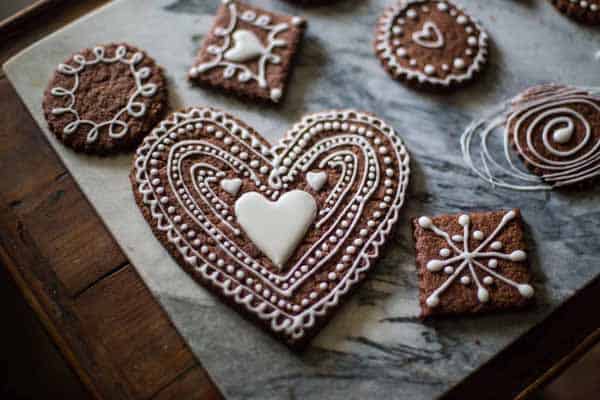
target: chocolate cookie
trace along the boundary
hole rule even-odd
[[[388,8],[380,18],[376,28],[375,51],[384,68],[393,78],[423,86],[444,87],[455,86],[470,80],[479,72],[486,61],[488,52],[487,45],[488,37],[484,30],[465,11],[448,1],[432,0],[408,0],[400,1]]]
[[[213,26],[204,40],[196,60],[189,72],[189,78],[194,82],[222,89],[244,97],[279,102],[284,94],[286,83],[290,74],[293,59],[304,31],[305,19],[276,14],[233,0],[224,0],[217,12]]]
[[[224,112],[207,108],[193,108],[171,114],[148,136],[137,151],[131,178],[136,200],[155,235],[189,274],[237,310],[292,346],[300,346],[316,333],[347,295],[371,268],[398,217],[398,212],[403,203],[409,172],[409,157],[401,141],[391,127],[373,115],[354,111],[331,111],[306,116],[292,128],[278,144],[273,147],[249,126]]]
[[[570,17],[579,21],[590,24],[600,24],[600,0],[551,0],[552,4],[559,10]]]
[[[165,79],[161,68],[144,52],[130,45],[123,43],[117,44],[100,45],[75,54],[59,65],[44,94],[43,109],[49,127],[59,140],[76,151],[99,154],[106,154],[129,150],[138,145],[141,140],[164,115],[167,109],[168,97]]]
[[[487,212],[457,215],[444,215],[432,218],[424,216],[413,220],[417,267],[419,277],[420,301],[423,317],[441,314],[453,314],[476,313],[524,306],[535,293],[530,283],[530,276],[525,249],[521,217],[519,209],[507,211]]]
[[[600,175],[600,97],[589,94],[586,90],[560,85],[543,85],[531,88],[512,101],[512,109],[506,123],[508,138],[529,169],[553,187],[569,185]]]

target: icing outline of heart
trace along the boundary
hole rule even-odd
[[[426,21],[420,31],[415,31],[412,36],[413,41],[419,45],[426,48],[439,48],[444,46],[444,38],[442,33],[435,23],[431,21]],[[435,41],[430,39],[433,33],[436,39]]]
[[[355,284],[363,279],[397,219],[399,210],[403,204],[409,173],[409,157],[403,144],[391,127],[373,115],[352,110],[326,112],[309,115],[293,126],[279,143],[271,147],[258,133],[240,121],[224,112],[208,108],[194,108],[173,113],[148,135],[136,153],[131,179],[136,198],[155,235],[164,236],[165,246],[182,267],[207,288],[245,308],[254,319],[290,344],[301,341],[318,320],[330,318],[327,309],[337,306],[340,300]],[[248,242],[233,221],[231,230],[221,236],[222,246],[214,244],[215,240],[204,240],[215,227],[211,220],[220,216],[216,214],[204,215],[204,211],[211,203],[197,205],[186,189],[193,186],[198,190],[195,195],[205,200],[192,177],[198,172],[199,154],[232,166],[244,181],[244,192],[250,184],[275,200],[281,194],[307,184],[302,177],[311,169],[329,168],[340,176],[352,176],[352,186],[347,186],[339,196],[345,206],[319,207],[317,220],[309,232],[320,226],[326,230],[309,249],[301,246],[296,252],[293,265],[279,276],[266,264],[261,265],[255,261],[233,266],[233,261],[241,253],[235,241]],[[319,283],[325,286],[311,305],[291,304],[297,289],[312,276],[344,263],[348,266],[327,275],[332,281]],[[333,249],[306,272],[301,267],[310,265],[310,257],[325,249],[323,242],[336,234],[327,233],[343,227],[346,220],[352,223],[337,244],[328,242]],[[215,171],[202,179],[218,186],[218,179],[232,178],[232,172]],[[182,217],[198,222],[196,226],[188,226]],[[325,130],[328,134],[314,143]],[[235,256],[224,261],[226,254]],[[174,203],[167,194],[178,199]],[[337,184],[344,186],[341,177]],[[285,299],[286,307],[280,306]]]

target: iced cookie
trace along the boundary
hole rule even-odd
[[[123,43],[92,47],[75,54],[58,66],[44,94],[43,109],[49,127],[59,140],[76,151],[99,154],[106,154],[130,150],[139,144],[142,138],[164,117],[168,104],[168,95],[162,70],[145,52],[127,44]]]
[[[294,125],[279,143],[272,146],[249,126],[225,112],[207,108],[191,108],[169,115],[144,141],[137,151],[131,178],[136,201],[155,235],[182,267],[195,279],[241,313],[292,346],[300,346],[317,333],[341,302],[372,268],[396,220],[404,199],[409,172],[409,156],[393,128],[373,115],[350,110],[325,112],[309,115]]]
[[[305,20],[300,17],[281,15],[250,6],[235,0],[224,0],[217,12],[213,26],[203,42],[197,57],[189,72],[189,79],[199,84],[224,90],[243,97],[278,102],[282,99],[291,70],[294,56],[297,50],[305,28]]]
[[[419,278],[420,302],[423,317],[441,314],[466,314],[520,307],[524,306],[535,293],[532,287],[525,246],[520,210],[488,212],[454,215],[444,215],[432,218],[425,216],[413,220],[417,267]]]
[[[410,0],[398,2],[387,9],[380,18],[376,28],[375,51],[385,70],[395,79],[422,86],[445,88],[469,81],[479,72],[487,60],[488,50],[488,38],[486,32],[465,11],[448,1],[428,0]]]
[[[559,10],[570,17],[579,21],[590,24],[600,24],[600,0],[551,0],[552,4]]]

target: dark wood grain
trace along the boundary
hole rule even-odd
[[[176,393],[179,399],[197,398],[198,392],[211,395],[205,399],[217,399],[219,395],[200,365],[109,234],[70,176],[50,149],[14,92],[5,79],[0,79],[0,99],[5,123],[0,125],[0,139],[4,144],[0,149],[0,167],[11,172],[0,183],[0,258],[19,286],[66,358],[95,397],[105,399],[144,399]]]

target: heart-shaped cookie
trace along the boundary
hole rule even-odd
[[[197,280],[236,308],[291,345],[303,344],[317,332],[350,289],[365,277],[396,220],[403,201],[409,173],[409,157],[401,141],[390,126],[373,115],[350,110],[318,113],[304,117],[273,147],[250,127],[224,112],[207,108],[194,108],[172,114],[149,135],[137,151],[131,178],[136,199],[154,233],[183,268]],[[224,190],[236,179],[242,180],[237,190]]]

